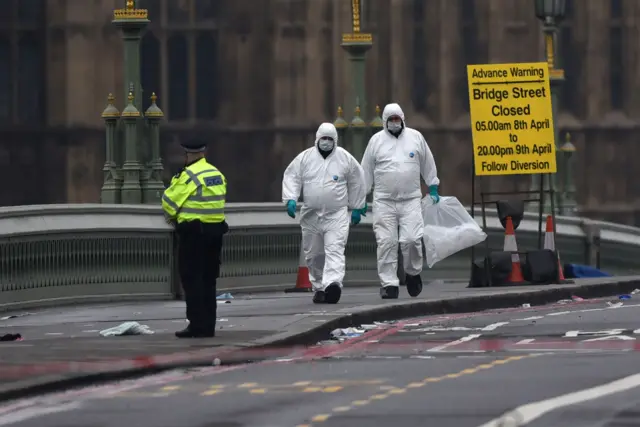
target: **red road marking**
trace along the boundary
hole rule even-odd
[[[430,323],[442,320],[451,320],[490,316],[500,313],[515,313],[554,309],[560,307],[569,309],[578,305],[582,306],[610,300],[610,298],[577,301],[565,304],[554,304],[524,308],[520,307],[490,310],[480,312],[449,314],[440,314],[405,320],[383,327],[369,331],[359,337],[350,339],[340,344],[308,347],[297,347],[261,349],[205,349],[200,351],[177,353],[165,355],[142,355],[127,359],[119,359],[97,362],[71,361],[67,362],[49,362],[40,364],[18,365],[0,365],[0,379],[10,379],[44,374],[89,372],[96,373],[135,368],[159,366],[166,364],[186,362],[204,359],[238,360],[256,358],[279,357],[294,357],[298,360],[307,360],[328,357],[366,347],[373,344],[372,340],[379,340],[396,333],[408,324],[419,323]],[[485,340],[486,345],[494,345]]]

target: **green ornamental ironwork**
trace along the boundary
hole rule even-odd
[[[111,204],[159,204],[164,188],[161,176],[163,168],[160,152],[160,142],[159,125],[164,115],[157,105],[157,97],[154,92],[151,97],[151,106],[142,114],[142,101],[143,91],[140,74],[140,41],[149,22],[147,9],[137,9],[135,0],[126,0],[125,8],[114,10],[112,23],[121,30],[124,43],[124,80],[126,84],[123,91],[128,103],[120,114],[115,106],[115,96],[109,94],[107,107],[102,114],[106,129],[106,160],[103,168],[104,178],[101,194],[101,202]]]

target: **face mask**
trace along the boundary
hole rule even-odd
[[[400,122],[388,122],[387,124],[387,128],[389,131],[390,132],[399,132],[402,128],[402,123]]]
[[[318,143],[318,148],[323,151],[330,151],[333,149],[334,145],[334,141],[330,140],[321,139]]]

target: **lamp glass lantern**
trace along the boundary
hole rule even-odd
[[[538,19],[545,21],[551,19],[556,22],[560,21],[565,17],[566,9],[566,0],[535,0],[535,13]]]

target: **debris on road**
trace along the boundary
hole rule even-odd
[[[640,289],[634,289],[631,293],[631,295],[634,295],[640,293]]]
[[[341,338],[345,339],[358,337],[364,334],[365,330],[352,327],[348,328],[336,329],[331,332],[331,337],[337,339],[341,339]]]
[[[581,297],[574,295],[573,296],[572,294],[571,299],[564,299],[557,301],[557,304],[569,304],[575,302],[581,302],[585,301],[585,299]]]
[[[1,317],[0,316],[0,320],[7,320],[22,317],[27,316],[33,314],[31,313],[26,312],[24,313],[17,314]]]
[[[631,295],[625,294],[624,294],[617,297],[621,300],[628,300],[632,298]]]
[[[375,322],[372,324],[364,324],[357,327],[341,328],[333,330],[330,334],[330,339],[319,342],[317,345],[333,345],[341,343],[350,339],[356,338],[361,336],[365,333],[372,330],[391,324],[396,322]]]
[[[226,292],[228,293],[223,293],[217,296],[216,299],[218,304],[229,304],[232,302],[229,300],[234,299],[234,298],[231,293],[230,293]]]
[[[610,301],[606,304],[611,308],[617,308],[623,306],[623,303],[618,301]]]
[[[0,341],[18,341],[22,340],[22,338],[21,334],[18,333],[14,334],[9,333],[2,336],[0,336]]]
[[[101,336],[107,337],[110,336],[116,336],[139,335],[149,335],[155,333],[146,325],[142,325],[137,322],[125,322],[121,324],[121,325],[103,330],[99,332]]]

